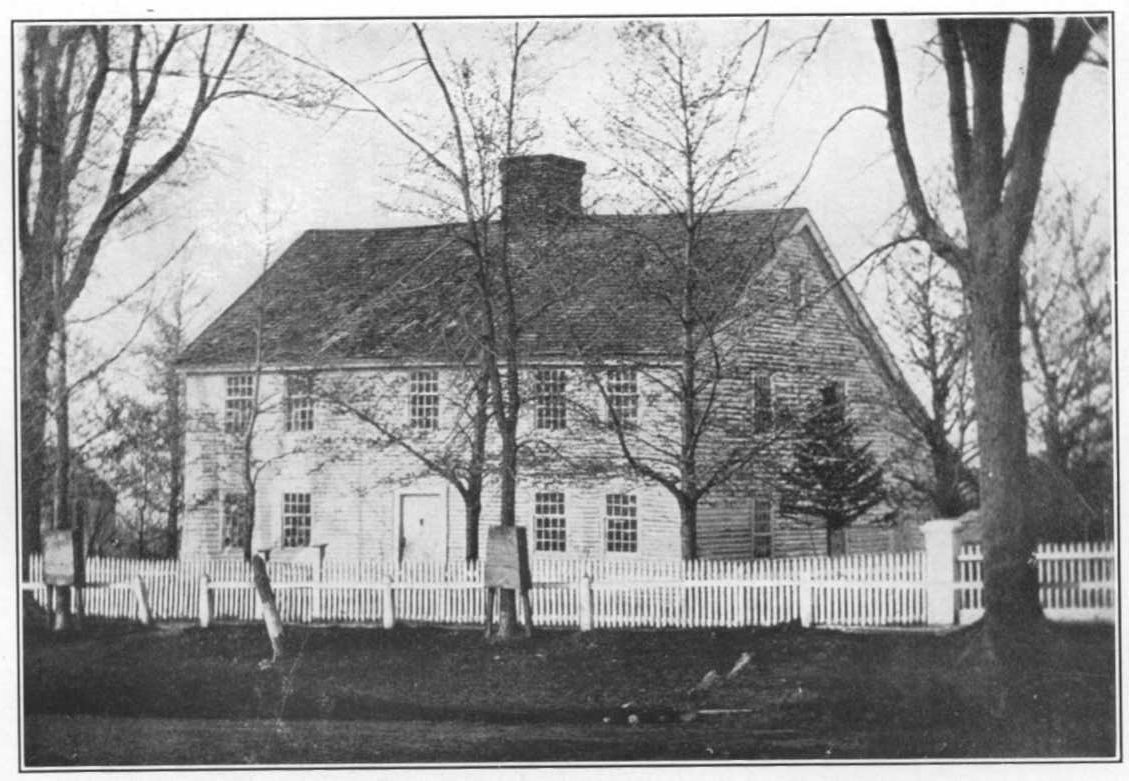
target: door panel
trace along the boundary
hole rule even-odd
[[[425,562],[440,563],[446,561],[447,526],[444,504],[439,494],[407,494],[400,496],[401,560],[406,563]]]

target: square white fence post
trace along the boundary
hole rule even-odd
[[[594,620],[592,578],[589,574],[583,574],[577,585],[577,595],[579,614],[579,629],[583,632],[591,631],[594,627]]]
[[[958,557],[960,546],[959,530],[961,522],[955,519],[938,519],[926,522],[921,525],[925,543],[926,622],[931,625],[952,625],[958,621],[956,596]]]
[[[381,586],[382,624],[384,629],[392,629],[395,625],[394,602],[393,598],[392,579],[389,575],[384,577]]]
[[[201,576],[199,583],[198,612],[201,628],[208,628],[211,622],[213,613],[212,604],[212,594],[210,586],[210,580],[209,575],[205,574]]]
[[[802,627],[811,627],[814,621],[814,583],[810,573],[806,567],[801,572],[799,580],[799,601],[800,623]]]
[[[133,577],[132,589],[137,603],[138,616],[138,620],[142,625],[147,626],[152,623],[152,617],[151,610],[149,605],[147,589],[141,575],[138,574]]]

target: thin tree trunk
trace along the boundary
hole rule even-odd
[[[262,609],[264,623],[272,646],[272,658],[268,661],[264,660],[263,664],[274,664],[283,658],[285,650],[283,624],[277,606],[264,559],[259,554],[252,558],[253,581]]]

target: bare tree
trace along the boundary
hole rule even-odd
[[[1027,242],[1040,189],[1046,151],[1066,81],[1086,56],[1093,36],[1108,24],[1105,18],[1055,20],[1047,16],[1022,20],[983,17],[938,20],[938,36],[948,88],[948,114],[953,171],[967,237],[962,241],[946,230],[924,197],[906,131],[900,69],[886,21],[873,20],[873,30],[882,68],[886,97],[885,118],[894,156],[918,236],[957,271],[968,304],[981,472],[980,491],[985,543],[984,601],[989,640],[1029,628],[1041,618],[1036,571],[1032,565],[1035,541],[1024,508],[1024,482],[1027,470],[1027,429],[1024,415],[1021,337],[1022,253]],[[1004,78],[1009,40],[1016,26],[1025,30],[1027,56],[1022,75],[1022,93],[1011,132],[1006,128]]]
[[[975,483],[968,463],[973,454],[970,439],[973,416],[966,315],[958,280],[951,268],[926,247],[911,245],[885,264],[889,271],[887,297],[891,326],[903,337],[906,361],[928,388],[926,415],[912,414],[908,416],[930,451],[931,473],[926,481],[912,471],[895,467],[895,475],[912,489],[930,497],[934,509],[941,517],[956,518],[975,505]]]
[[[486,90],[475,89],[479,66],[472,57],[445,62],[435,56],[422,26],[411,25],[419,54],[408,72],[422,71],[430,81],[434,111],[427,121],[413,124],[409,118],[393,115],[384,104],[345,76],[328,67],[295,57],[341,84],[343,96],[336,105],[377,115],[412,151],[425,184],[409,184],[407,189],[431,203],[429,214],[452,222],[451,236],[466,255],[475,305],[466,319],[477,350],[472,376],[484,378],[480,386],[472,379],[476,403],[488,403],[473,414],[472,481],[455,483],[469,488],[468,517],[474,517],[475,496],[480,498],[482,473],[477,465],[485,466],[486,420],[492,420],[499,439],[497,466],[500,478],[500,524],[515,526],[515,492],[518,469],[518,424],[522,406],[519,338],[523,314],[518,301],[521,279],[536,275],[536,256],[545,255],[543,242],[525,242],[520,265],[514,256],[515,226],[510,224],[498,198],[498,178],[501,161],[519,154],[537,135],[536,123],[525,108],[527,95],[539,85],[527,75],[540,25],[515,23],[502,40],[505,55],[502,67],[483,67]],[[500,609],[499,636],[512,637],[515,626],[515,594],[503,590]],[[545,36],[543,46],[553,43],[555,36]],[[441,466],[438,474],[450,471]]]
[[[247,91],[229,87],[229,78],[247,26],[187,28],[80,26],[30,26],[23,29],[18,118],[17,195],[20,264],[21,466],[21,537],[25,568],[28,555],[39,549],[39,495],[43,470],[43,448],[51,340],[61,338],[63,319],[85,287],[110,228],[139,205],[143,196],[184,156],[204,114],[218,101]],[[172,72],[191,80],[195,90],[167,89]],[[65,493],[66,458],[61,457],[57,467]],[[59,353],[57,364],[65,370],[65,354]],[[66,407],[56,399],[56,411]],[[65,435],[58,448],[66,449]]]
[[[671,216],[665,221],[607,223],[636,254],[613,273],[631,275],[633,290],[671,326],[677,342],[673,367],[624,357],[609,366],[598,344],[578,336],[575,346],[610,413],[606,419],[632,472],[662,485],[677,501],[681,519],[681,549],[684,559],[697,558],[697,505],[708,493],[743,475],[782,429],[762,425],[744,410],[732,408],[733,389],[752,372],[735,347],[742,341],[734,329],[739,307],[752,305],[732,294],[733,268],[757,268],[773,255],[779,235],[774,224],[757,233],[756,246],[749,246],[750,223],[722,213],[726,208],[767,187],[755,160],[754,96],[760,84],[769,30],[767,22],[751,23],[729,49],[715,54],[715,44],[690,26],[637,21],[624,24],[616,31],[630,69],[617,84],[617,101],[604,107],[606,143],[573,120],[572,127],[590,149],[609,160],[625,187],[641,195],[644,210],[656,209]],[[623,416],[610,401],[609,378],[619,378],[616,368],[632,372],[652,388],[657,404],[676,403],[677,412],[670,426],[637,427],[634,415]],[[635,309],[625,305],[625,318]],[[769,309],[768,299],[756,302]]]
[[[1099,218],[1099,201],[1080,202],[1077,188],[1064,185],[1047,190],[1041,199],[1024,260],[1022,300],[1026,368],[1035,400],[1032,410],[1038,421],[1037,434],[1042,442],[1046,461],[1057,476],[1073,483],[1085,482],[1083,474],[1091,464],[1112,474],[1111,302],[1108,288],[1110,245],[1095,223]],[[1097,506],[1089,509],[1097,517],[1112,508],[1112,482],[1107,497],[1088,496]]]

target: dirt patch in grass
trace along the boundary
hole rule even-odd
[[[719,756],[773,756],[771,747],[752,748],[751,735],[779,734],[779,756],[792,756],[786,745],[826,744],[840,755],[867,757],[1110,756],[1117,751],[1114,636],[1110,627],[1055,627],[1027,698],[1003,713],[985,702],[958,663],[968,639],[961,632],[940,636],[920,632],[867,634],[793,628],[644,632],[640,631],[544,632],[514,644],[486,643],[477,631],[428,628],[288,627],[291,658],[267,670],[258,669],[270,646],[258,625],[143,630],[123,624],[104,624],[80,636],[59,637],[32,630],[25,635],[24,698],[25,714],[193,719],[466,723],[649,729],[709,734]],[[749,661],[731,677],[726,676],[745,652]],[[712,685],[700,686],[710,670],[718,673]]]

